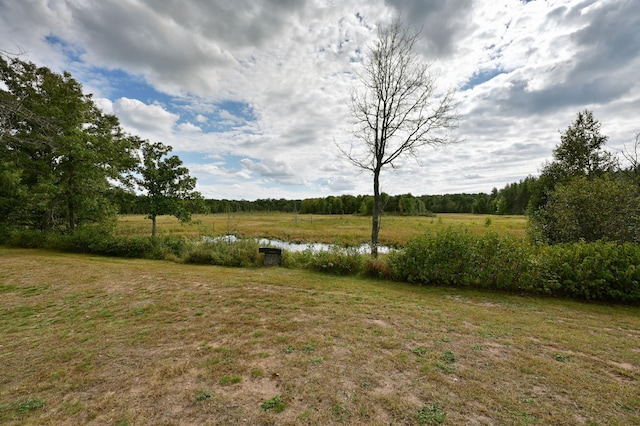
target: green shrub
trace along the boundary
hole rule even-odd
[[[207,264],[236,267],[246,267],[257,266],[259,262],[258,252],[259,246],[256,240],[239,240],[234,242],[220,241],[214,241],[208,242],[194,246],[188,250],[184,257],[184,263]]]
[[[6,244],[10,246],[22,248],[44,248],[47,244],[48,236],[45,232],[38,230],[27,229],[23,230],[16,230],[10,233],[6,238]]]
[[[526,241],[509,236],[500,236],[490,233],[475,238],[467,232],[449,229],[436,233],[429,233],[411,240],[404,249],[390,254],[388,260],[396,279],[418,284],[459,286],[516,292],[526,292],[579,299],[629,303],[640,303],[640,246],[632,243],[597,242],[593,243],[583,242],[551,246],[530,244]]]
[[[363,257],[355,248],[343,248],[335,246],[328,250],[323,250],[317,251],[310,249],[285,257],[285,265],[290,267],[294,265],[311,270],[338,275],[356,275],[362,271]]]
[[[466,279],[469,275],[469,266],[472,255],[473,238],[469,232],[448,228],[441,231],[428,233],[410,240],[403,250],[391,253],[388,259],[395,276],[404,281],[421,284],[434,284],[454,286],[463,286],[469,284]]]
[[[630,303],[640,303],[640,246],[632,243],[620,244],[600,241],[593,243],[582,242],[543,247],[540,261],[546,265],[542,278],[546,285],[553,288],[556,295],[586,300],[595,300]]]

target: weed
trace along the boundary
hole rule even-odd
[[[425,406],[418,410],[417,418],[419,424],[424,425],[439,425],[444,423],[446,418],[446,413],[440,408],[440,404],[436,402]]]
[[[444,352],[440,358],[443,361],[448,364],[452,364],[455,363],[456,360],[455,355],[452,351],[448,350]]]
[[[332,414],[336,417],[336,420],[341,423],[348,421],[351,417],[351,412],[340,404],[334,404],[331,409]]]
[[[420,357],[423,357],[428,351],[428,349],[420,346],[421,347],[414,348],[411,352],[416,355]]]
[[[554,359],[559,362],[566,363],[564,362],[568,362],[571,360],[572,356],[568,354],[564,354],[556,353],[552,355],[553,359]]]
[[[286,404],[282,400],[281,396],[277,394],[277,396],[265,401],[261,404],[261,409],[266,412],[272,411],[276,413],[279,413],[285,410]]]
[[[294,352],[295,351],[295,347],[289,345],[284,348],[284,351],[286,354],[290,354]]]
[[[208,391],[202,390],[197,394],[196,399],[198,401],[203,401],[212,397],[211,393]]]
[[[224,376],[219,380],[219,384],[224,386],[225,385],[236,384],[241,382],[243,377],[239,376]]]
[[[33,411],[44,407],[45,403],[45,401],[40,399],[30,399],[26,401],[18,404],[18,406],[16,410],[18,413],[25,413]]]
[[[256,379],[258,379],[264,377],[264,372],[262,369],[256,368],[251,370],[251,376]]]
[[[455,366],[453,365],[448,364],[436,363],[436,367],[441,371],[445,373],[451,373],[455,372]]]

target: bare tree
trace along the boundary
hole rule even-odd
[[[630,168],[632,177],[635,183],[640,186],[640,133],[635,134],[635,141],[633,147],[629,149],[625,146],[622,154],[626,160],[630,163]]]
[[[413,31],[398,18],[389,26],[378,28],[378,38],[367,54],[363,69],[358,75],[361,86],[351,92],[351,116],[354,127],[354,137],[360,142],[355,150],[352,144],[348,150],[343,147],[339,148],[344,157],[359,168],[373,173],[374,202],[371,239],[372,256],[377,257],[381,214],[383,209],[380,188],[380,173],[387,166],[396,167],[395,163],[403,156],[417,157],[421,147],[442,145],[450,142],[448,132],[457,126],[458,122],[452,90],[442,94],[436,91],[436,79],[431,69],[431,64],[424,61],[416,49],[416,44],[420,39],[420,30]]]

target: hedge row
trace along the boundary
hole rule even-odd
[[[387,260],[397,280],[426,285],[441,285],[532,293],[586,300],[631,303],[640,303],[640,246],[632,243],[621,244],[603,241],[592,243],[582,242],[550,246],[531,244],[524,240],[490,233],[482,236],[474,236],[464,231],[448,229],[437,233],[429,233],[413,239],[403,250],[392,253]]]

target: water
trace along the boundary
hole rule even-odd
[[[274,247],[294,252],[301,252],[306,250],[317,251],[329,251],[337,248],[344,249],[347,248],[333,244],[317,243],[294,243],[273,239],[261,238],[257,240],[259,245],[264,246]],[[205,237],[205,241],[218,241],[235,242],[239,240],[235,235],[228,235],[212,238]],[[354,248],[358,253],[365,254],[371,254],[371,248],[370,244],[363,244]],[[378,253],[383,254],[388,253],[391,249],[387,246],[378,246]]]

